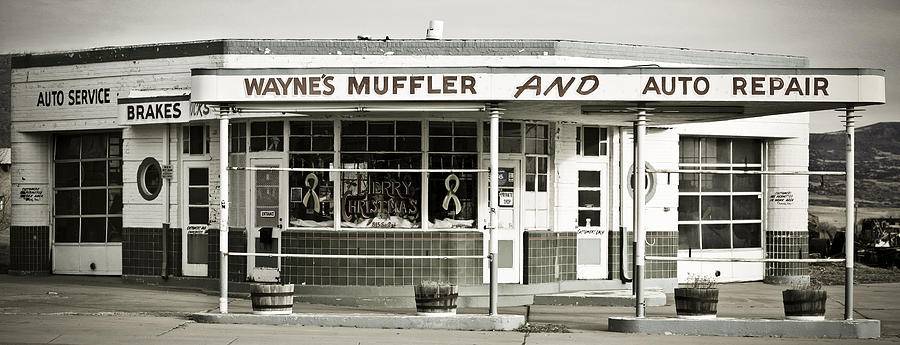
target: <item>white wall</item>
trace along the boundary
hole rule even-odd
[[[190,67],[216,67],[221,56],[193,57],[127,61],[61,66],[13,69],[12,73],[11,110],[13,173],[12,225],[50,225],[52,195],[50,154],[51,132],[80,130],[123,129],[123,203],[123,227],[160,227],[164,217],[163,202],[164,192],[154,201],[145,201],[138,192],[136,185],[136,170],[144,157],[154,157],[163,165],[163,142],[164,126],[158,125],[125,127],[117,125],[118,112],[117,98],[133,90],[190,89]],[[37,106],[39,92],[60,90],[67,94],[64,101],[68,102],[68,90],[92,89],[110,88],[110,104]],[[20,195],[21,188],[40,188],[44,197],[37,201],[24,200]],[[174,126],[172,140],[172,159],[176,161],[179,150],[177,139],[178,128]],[[170,197],[175,205],[179,201],[176,184]],[[173,226],[177,226],[177,207],[172,207]]]

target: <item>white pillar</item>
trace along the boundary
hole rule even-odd
[[[489,104],[490,118],[490,171],[489,210],[490,214],[489,233],[490,278],[489,297],[489,315],[497,315],[498,295],[498,243],[496,233],[499,222],[498,211],[497,209],[499,201],[499,121],[501,113],[497,103]]]
[[[643,291],[643,280],[644,276],[646,233],[642,223],[645,205],[645,195],[644,186],[646,177],[645,164],[643,153],[644,138],[646,133],[647,114],[648,108],[641,107],[634,109],[638,111],[634,125],[634,193],[633,222],[635,242],[635,262],[633,276],[635,295],[635,316],[640,318],[645,317],[645,310],[646,308]]]
[[[220,207],[219,221],[220,281],[220,290],[219,307],[220,313],[224,314],[228,313],[228,259],[226,254],[228,247],[228,218],[229,214],[228,201],[229,182],[228,165],[229,121],[227,112],[223,109],[220,115],[219,126],[219,147]]]
[[[845,305],[844,316],[845,320],[853,320],[853,293],[855,250],[854,246],[855,228],[855,147],[854,143],[855,129],[855,118],[859,117],[852,114],[857,111],[862,111],[862,109],[856,109],[851,105],[844,109],[837,109],[846,113],[842,116],[844,120],[846,135],[846,206],[845,255]]]

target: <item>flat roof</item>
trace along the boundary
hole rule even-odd
[[[193,41],[105,47],[67,51],[14,54],[12,60],[12,68],[45,67],[149,59],[231,54],[238,55],[410,55],[414,56],[433,55],[464,56],[563,56],[605,59],[618,59],[722,66],[799,68],[808,66],[808,59],[800,56],[643,45],[565,40],[519,39],[446,39],[442,40],[402,39],[218,39]]]

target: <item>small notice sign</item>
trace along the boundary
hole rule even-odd
[[[171,180],[173,177],[173,166],[171,165],[161,165],[161,175],[163,179]]]
[[[263,210],[259,211],[260,218],[275,218],[276,216],[276,211],[272,210]]]
[[[208,225],[204,225],[193,224],[189,225],[188,225],[186,230],[189,235],[192,234],[198,235],[207,234],[208,230]]]
[[[514,205],[514,192],[500,192],[499,195],[499,200],[498,205],[501,207],[513,207]]]

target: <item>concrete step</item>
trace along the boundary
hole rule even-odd
[[[626,290],[580,291],[550,294],[534,295],[534,305],[556,305],[589,306],[605,306],[628,307],[634,306],[635,302],[635,298],[630,289]],[[662,306],[666,305],[666,296],[661,289],[648,289],[644,291],[645,302],[647,306]]]
[[[415,309],[415,300],[412,294],[405,296],[349,296],[343,295],[339,296],[329,295],[310,295],[296,294],[294,300],[298,302],[327,305],[354,307],[378,307]],[[533,302],[532,295],[500,295],[498,302],[498,307],[507,307],[529,305]],[[487,307],[489,302],[488,296],[459,296],[457,300],[457,305],[461,308],[476,308]]]

